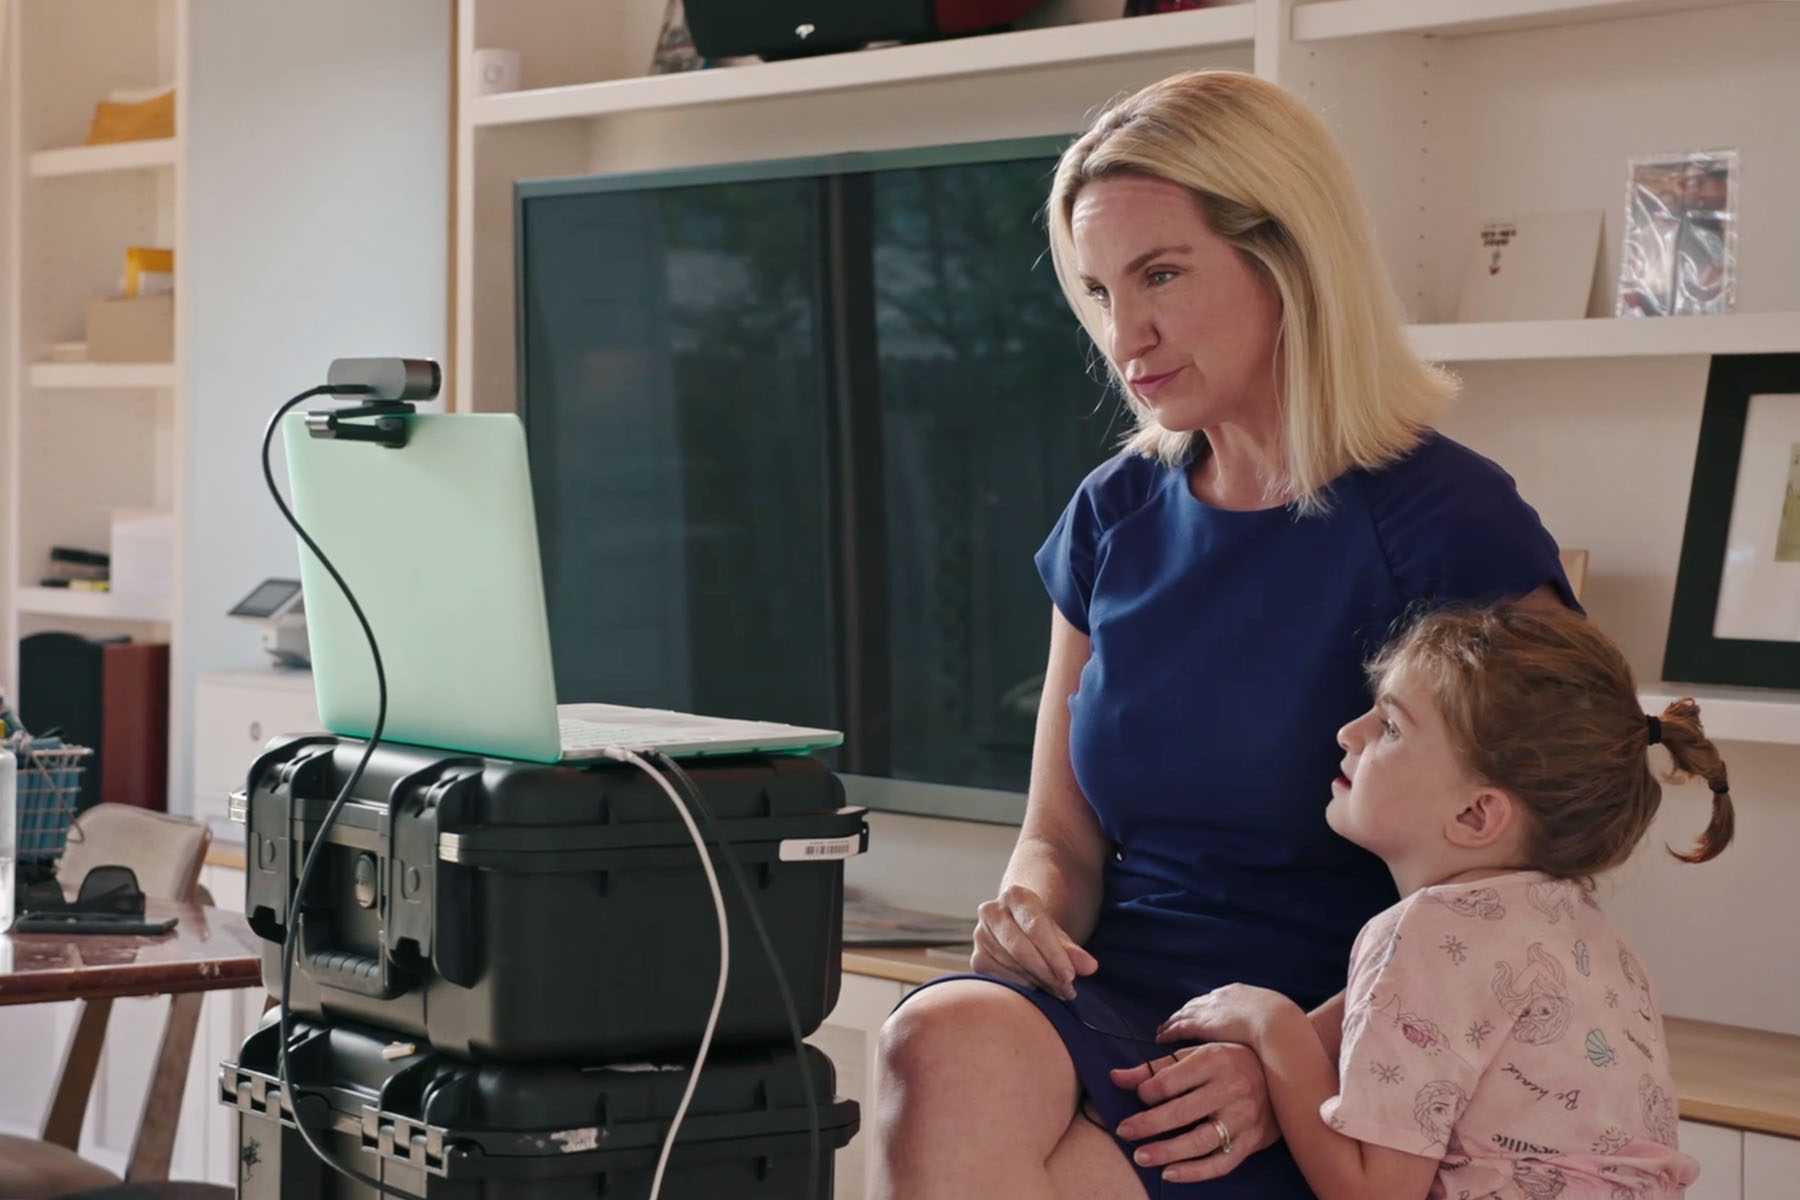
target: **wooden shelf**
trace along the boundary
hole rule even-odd
[[[469,104],[471,122],[476,126],[497,126],[600,117],[629,112],[738,102],[976,76],[1228,46],[1248,46],[1254,30],[1253,4],[1243,4],[1126,19],[1106,20],[783,61],[475,97]]]
[[[1699,704],[1702,724],[1708,736],[1714,740],[1773,744],[1800,745],[1800,693],[1770,689],[1728,687],[1715,685],[1692,685],[1675,682],[1659,682],[1640,687],[1640,698],[1647,713],[1657,714],[1673,700],[1690,696]]]
[[[174,363],[36,363],[30,368],[29,379],[32,387],[47,389],[166,389],[176,385],[176,368]]]
[[[118,171],[172,168],[179,158],[179,139],[169,138],[39,151],[30,156],[29,171],[33,178],[48,178]]]
[[[1759,313],[1704,317],[1645,318],[1595,318],[1583,320],[1410,325],[1407,331],[1417,351],[1430,362],[1446,362],[1676,356],[1789,352],[1800,351],[1800,313]]]
[[[1292,27],[1293,39],[1302,42],[1395,33],[1458,36],[1553,26],[1723,6],[1744,0],[1322,0],[1295,6]]]
[[[1788,1137],[1800,1137],[1800,1037],[1676,1017],[1665,1017],[1672,1071],[1677,1087],[1682,1118]]]
[[[167,595],[135,595],[23,586],[15,591],[15,606],[18,613],[104,620],[167,623],[171,620],[171,598]]]

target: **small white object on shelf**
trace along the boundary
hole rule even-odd
[[[115,508],[111,512],[109,573],[112,595],[124,597],[168,599],[174,588],[174,552],[175,520],[173,511],[157,509]]]
[[[1668,704],[1681,697],[1692,697],[1699,706],[1702,725],[1711,740],[1793,745],[1800,745],[1800,692],[1768,689],[1673,682],[1657,682],[1639,686],[1640,700],[1646,712],[1658,716]]]
[[[167,138],[45,150],[32,154],[28,165],[33,178],[48,178],[128,170],[141,170],[173,167],[179,158],[178,138]]]
[[[1485,222],[1471,233],[1457,313],[1458,323],[1528,320],[1579,320],[1587,318],[1604,214],[1597,210],[1536,214]]]

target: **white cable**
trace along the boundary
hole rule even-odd
[[[686,1088],[672,1120],[658,1159],[648,1200],[657,1200],[672,1148],[693,1096],[713,1039],[724,1001],[729,971],[729,943],[727,915],[722,892],[709,852],[693,817],[677,791],[664,775],[648,761],[633,751],[608,747],[600,753],[605,758],[634,765],[653,779],[674,805],[695,844],[712,896],[717,916],[720,964],[713,1003]]]

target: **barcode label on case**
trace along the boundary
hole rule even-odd
[[[778,856],[781,861],[822,861],[848,858],[860,853],[860,836],[853,835],[839,838],[803,839],[784,839],[779,843]]]

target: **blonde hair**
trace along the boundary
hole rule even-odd
[[[1348,468],[1377,468],[1406,454],[1456,394],[1455,379],[1419,360],[1404,335],[1404,314],[1380,258],[1350,168],[1321,121],[1290,93],[1251,74],[1200,70],[1164,79],[1110,105],[1060,158],[1046,211],[1053,265],[1068,301],[1101,351],[1100,311],[1077,277],[1071,218],[1078,193],[1090,181],[1121,176],[1155,177],[1192,190],[1209,228],[1259,268],[1278,291],[1282,308],[1276,364],[1283,411],[1285,478],[1274,482],[1304,514],[1324,510],[1322,490]],[[1204,449],[1204,435],[1165,431],[1126,386],[1117,363],[1108,362],[1112,375],[1137,418],[1126,447],[1176,466]]]
[[[1588,621],[1569,611],[1504,606],[1443,610],[1424,616],[1375,657],[1369,671],[1377,690],[1393,671],[1410,664],[1423,670],[1459,758],[1475,777],[1512,794],[1529,813],[1525,855],[1530,866],[1558,877],[1589,881],[1595,873],[1625,860],[1645,834],[1660,804],[1662,788],[1649,760],[1651,722],[1640,706],[1630,668],[1618,648]],[[1692,852],[1668,852],[1685,862],[1705,862],[1720,853],[1733,837],[1734,817],[1725,764],[1705,734],[1693,699],[1679,699],[1660,713],[1660,738],[1674,765],[1664,778],[1677,783],[1699,776],[1712,788],[1712,817]]]

